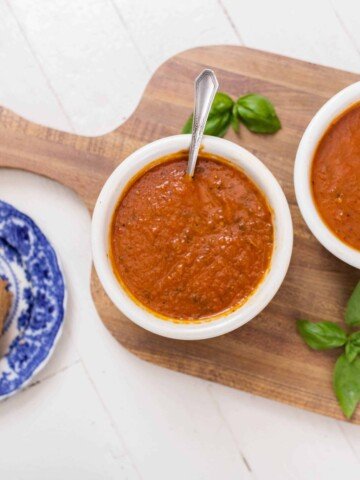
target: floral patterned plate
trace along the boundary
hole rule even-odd
[[[0,400],[12,395],[25,386],[35,374],[41,370],[51,355],[60,336],[63,324],[66,299],[66,293],[64,281],[57,257],[50,243],[34,222],[27,216],[5,202],[0,201],[0,278],[8,281],[8,287],[13,296],[11,308],[6,320],[0,340]]]

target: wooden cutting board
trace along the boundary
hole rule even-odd
[[[0,166],[24,169],[52,178],[74,189],[92,211],[102,185],[115,167],[129,154],[146,143],[165,136],[179,133],[193,106],[193,80],[204,67],[213,67],[219,80],[221,90],[229,93],[235,98],[248,92],[256,92],[268,96],[275,105],[284,128],[274,136],[255,135],[242,128],[239,137],[231,132],[226,136],[251,151],[267,165],[281,183],[290,205],[294,224],[295,238],[292,261],[285,282],[271,304],[256,318],[236,331],[221,337],[204,341],[189,342],[167,339],[147,332],[126,319],[110,302],[93,271],[91,285],[94,300],[102,320],[119,342],[141,358],[162,366],[301,407],[339,419],[343,417],[332,392],[331,375],[337,352],[317,353],[309,350],[296,333],[295,322],[297,318],[341,320],[347,298],[359,278],[359,272],[336,259],[319,244],[304,224],[295,200],[292,177],[296,150],[303,131],[314,114],[325,101],[337,91],[360,79],[357,75],[238,46],[217,46],[189,50],[170,59],[159,68],[150,81],[136,110],[130,118],[116,130],[103,136],[92,138],[64,133],[31,123],[5,109],[0,109]],[[359,408],[353,422],[360,423]]]

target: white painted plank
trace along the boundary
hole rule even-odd
[[[134,110],[149,76],[148,70],[112,4],[109,0],[59,0],[52,2],[45,2],[41,0],[11,0],[11,7],[38,59],[52,87],[57,94],[76,131],[86,135],[95,135],[109,131],[119,125]]]
[[[360,56],[360,4],[358,0],[329,0],[331,6],[338,20],[353,46]]]
[[[349,447],[353,452],[356,456],[360,463],[360,429],[358,425],[353,425],[349,423],[339,423],[339,430],[343,433],[344,437],[348,443]]]
[[[46,123],[58,129],[71,131],[71,126],[40,68],[33,56],[30,48],[21,32],[15,19],[4,0],[0,0],[0,105],[9,108],[28,119],[33,121]]]
[[[117,343],[101,323],[90,304],[84,297],[81,306],[83,317],[74,327],[74,338],[84,363],[113,421],[142,477],[148,479],[170,478],[174,480],[216,480],[220,478],[245,480],[254,478],[248,468],[238,448],[206,390],[206,382],[163,369],[137,359]]]
[[[246,45],[251,47],[275,52],[309,61],[356,72],[360,72],[360,57],[356,49],[344,31],[335,14],[328,0],[306,0],[299,2],[290,2],[286,0],[261,1],[235,0],[221,0]],[[359,17],[358,7],[353,6],[352,11],[353,16]]]
[[[190,3],[160,0],[153,2],[119,2],[115,0],[75,1],[58,0],[48,4],[46,9],[42,0],[12,0],[11,6],[51,85],[61,102],[76,131],[86,135],[97,135],[113,129],[132,113],[150,76],[150,70],[154,71],[166,59],[179,51],[200,45],[218,43],[238,43],[238,39],[221,7],[216,0],[200,0]],[[216,17],[216,27],[211,26]]]
[[[236,440],[240,444],[249,463],[253,466],[256,478],[263,479],[291,480],[295,479],[318,480],[336,480],[343,478],[350,480],[358,480],[360,464],[359,460],[343,436],[339,435],[339,427],[342,423],[328,418],[258,397],[242,393],[213,383],[209,388]]]
[[[146,1],[142,0],[112,0],[117,7],[132,37],[153,71],[169,57],[181,51],[198,46],[217,44],[239,44],[239,39],[223,9],[217,0],[195,0],[191,1],[165,0]]]
[[[77,364],[56,376],[39,384],[4,402],[0,410],[0,467],[1,477],[7,480],[63,480],[64,478],[82,480],[97,480],[140,479],[119,438],[112,428],[110,421],[89,380],[81,364]]]

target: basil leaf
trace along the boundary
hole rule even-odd
[[[236,114],[238,119],[251,131],[255,133],[264,133],[268,134],[277,132],[281,127],[281,123],[272,104],[266,97],[256,94],[251,93],[239,98],[236,103]]]
[[[211,107],[209,116],[220,113],[221,114],[231,111],[234,104],[234,102],[229,95],[226,94],[221,92],[217,92],[214,98],[214,100]]]
[[[351,363],[357,356],[360,352],[360,331],[352,333],[353,334],[349,335],[348,340],[345,347],[345,352],[347,360]]]
[[[227,94],[220,92],[216,93],[216,94],[210,110],[209,116],[205,127],[204,134],[209,135],[221,137],[225,135],[230,125],[231,121],[231,114],[234,103],[232,99]],[[193,120],[193,115],[191,115],[186,122],[182,129],[182,133],[191,133]]]
[[[351,418],[360,399],[360,359],[356,358],[353,362],[349,362],[343,353],[338,359],[335,366],[333,380],[333,387],[339,403],[344,414],[347,418]]]
[[[219,137],[223,137],[227,131],[231,122],[231,112],[227,112],[223,115],[219,116],[214,116],[208,119],[204,132],[206,135],[210,135]]]
[[[347,304],[345,315],[345,321],[347,325],[354,326],[360,326],[360,280],[354,290]]]
[[[350,335],[349,336],[349,341],[351,341],[351,343],[360,348],[360,331],[356,331],[358,332],[355,332]]]
[[[326,321],[316,323],[305,320],[297,320],[297,329],[301,336],[307,344],[307,345],[316,350],[324,350],[344,346],[347,340],[347,336],[345,332],[341,327],[334,323]]]
[[[188,134],[192,132],[193,114],[187,119],[187,120],[182,129],[181,133],[186,134]]]
[[[237,117],[236,112],[236,105],[234,104],[232,109],[231,124],[232,127],[234,132],[237,134],[239,133],[240,129],[240,123]]]
[[[351,363],[354,361],[360,351],[360,347],[359,347],[355,345],[350,341],[348,341],[345,347],[345,353],[347,360]]]

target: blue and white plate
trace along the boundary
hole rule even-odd
[[[44,366],[51,355],[60,336],[63,323],[66,298],[66,292],[63,276],[54,250],[47,239],[34,222],[27,216],[5,202],[0,201],[0,278],[5,279],[9,284],[9,289],[13,295],[12,306],[6,320],[0,340],[0,400],[13,394],[26,385],[35,374]]]

